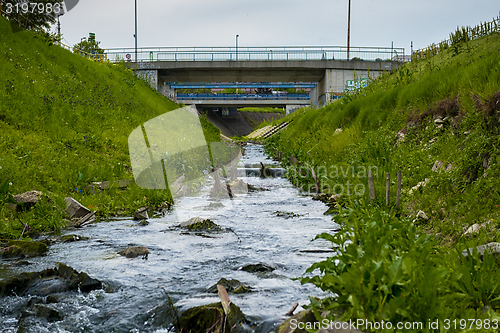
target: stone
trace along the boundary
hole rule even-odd
[[[270,272],[275,270],[275,268],[271,266],[264,264],[261,263],[257,264],[251,264],[241,267],[241,270],[248,272],[254,273],[255,272]]]
[[[221,278],[218,282],[209,288],[208,287],[207,292],[212,293],[218,293],[217,285],[221,285],[225,287],[226,291],[229,293],[235,293],[235,294],[248,292],[252,289],[248,286],[243,285],[239,280],[233,279],[228,280],[224,278]]]
[[[47,251],[47,246],[45,243],[38,241],[29,241],[13,240],[2,244],[0,250],[0,256],[4,258],[14,259],[14,258],[18,259],[21,258],[21,259],[39,256],[44,255]]]
[[[56,263],[56,267],[39,272],[25,272],[9,278],[5,280],[0,280],[0,297],[14,294],[20,296],[27,294],[34,296],[46,296],[67,291],[74,291],[89,292],[93,290],[101,289],[104,287],[103,283],[90,277],[85,272],[78,272],[66,265],[61,263]]]
[[[29,191],[22,194],[16,195],[13,196],[13,198],[19,206],[20,205],[24,205],[31,206],[35,205],[42,196],[42,192],[38,191]]]
[[[481,225],[480,225],[476,223],[471,226],[465,231],[464,235],[470,235],[479,232],[480,228],[481,230]]]
[[[440,169],[443,168],[444,163],[440,161],[438,161],[436,160],[431,170],[431,171],[436,172]]]
[[[36,305],[36,316],[38,317],[47,319],[47,321],[51,322],[60,321],[64,319],[64,316],[62,312],[46,305],[38,304],[40,305]]]
[[[68,243],[78,241],[87,240],[90,238],[86,237],[84,237],[77,235],[72,234],[68,235],[65,235],[60,237],[60,241],[64,243]]]
[[[226,318],[221,302],[191,308],[182,313],[179,319],[179,332],[203,333],[207,332],[228,333],[236,333],[249,331],[247,328],[247,321],[240,308],[233,303],[230,303],[230,309]],[[225,322],[225,330],[222,329]]]
[[[429,218],[424,211],[420,210],[419,210],[417,214],[417,218],[419,218],[425,220],[425,221],[429,220]]]
[[[409,190],[408,194],[410,195],[414,192],[418,190],[422,187],[425,187],[429,180],[427,177],[425,180],[418,183]]]
[[[134,214],[134,220],[142,220],[149,219],[148,212],[148,207],[140,207]]]
[[[70,197],[65,197],[65,201],[67,205],[66,212],[70,218],[76,218],[83,217],[91,212],[88,208],[84,207],[84,206],[74,199]]]
[[[147,248],[145,247],[138,246],[134,247],[130,247],[126,249],[119,252],[117,253],[128,258],[135,258],[142,255],[142,259],[147,259],[148,257],[149,252]]]
[[[203,219],[198,217],[194,217],[180,224],[180,227],[185,228],[191,231],[220,231],[221,227],[216,224],[212,221],[208,219]]]
[[[477,250],[481,256],[481,260],[483,256],[485,251],[496,256],[497,257],[500,253],[500,243],[496,242],[492,242],[476,247]],[[462,255],[466,257],[467,259],[468,255],[468,252],[473,253],[474,248],[470,248],[467,250],[462,251]]]

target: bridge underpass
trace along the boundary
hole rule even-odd
[[[326,104],[334,98],[348,91],[356,90],[385,71],[389,71],[400,66],[395,60],[404,55],[404,48],[389,48],[351,47],[349,54],[345,47],[317,47],[206,48],[149,48],[139,49],[137,62],[130,62],[130,66],[148,78],[151,83],[161,93],[167,96],[171,96],[173,89],[165,84],[169,82],[231,82],[235,83],[248,82],[311,82],[317,84],[311,91],[311,104],[318,106]],[[112,49],[106,51],[108,58],[118,60],[127,58],[134,53],[134,49]]]

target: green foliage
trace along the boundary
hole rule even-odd
[[[172,201],[169,191],[157,191],[141,189],[134,184],[124,190],[114,188],[92,194],[85,190],[86,186],[93,182],[133,179],[128,150],[128,135],[136,128],[147,121],[179,106],[151,89],[149,85],[123,64],[97,63],[54,45],[50,46],[46,41],[28,30],[13,34],[8,21],[0,17],[0,129],[0,200],[5,202],[10,194],[18,194],[33,190],[41,191],[52,199],[53,204],[37,207],[33,211],[13,213],[0,204],[0,238],[18,238],[27,224],[35,231],[59,230],[64,224],[64,217],[59,213],[65,208],[64,197],[71,196],[94,211],[102,218],[115,215],[132,213],[141,206],[157,207],[162,203]],[[207,141],[214,142],[220,140],[220,131],[202,118],[201,122]]]
[[[89,54],[103,54],[106,52],[100,46],[100,41],[91,40],[91,41],[87,40],[83,40],[73,46],[75,54],[76,53],[80,51],[82,51]]]
[[[324,233],[315,237],[330,241],[338,254],[326,260],[312,265],[306,273],[312,273],[319,269],[320,275],[310,276],[299,279],[302,283],[311,283],[334,295],[319,302],[315,300],[311,302],[313,308],[329,311],[329,319],[334,320],[340,312],[342,320],[364,319],[370,322],[391,322],[395,325],[399,322],[422,322],[426,326],[429,321],[440,320],[447,318],[482,318],[499,319],[495,311],[483,312],[485,305],[498,310],[500,291],[497,277],[500,271],[492,255],[485,254],[482,262],[477,251],[466,259],[460,252],[440,250],[434,237],[421,232],[412,222],[405,218],[400,218],[376,206],[372,206],[357,202],[352,202],[348,210],[340,210],[334,219],[343,228],[333,235]]]

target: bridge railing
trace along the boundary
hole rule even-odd
[[[291,47],[178,47],[139,48],[137,52],[137,62],[143,62],[166,61],[283,61],[334,60],[347,60],[347,47],[341,46],[295,46]],[[349,53],[349,60],[384,61],[394,61],[404,56],[404,48],[368,47],[351,47]],[[105,49],[105,51],[111,61],[135,61],[135,48]]]
[[[188,100],[306,100],[310,100],[310,94],[284,94],[280,95],[276,94],[216,94],[182,93],[178,93],[176,97],[177,101]]]

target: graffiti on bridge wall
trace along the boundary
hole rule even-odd
[[[368,85],[369,81],[369,78],[359,78],[361,79],[348,80],[346,81],[344,90],[350,92],[356,91],[360,89],[364,88]]]

